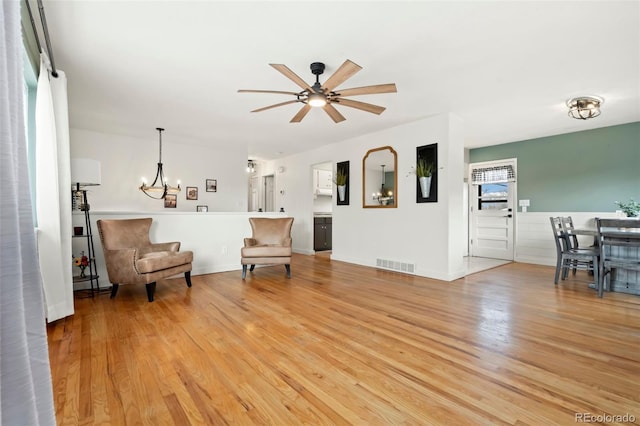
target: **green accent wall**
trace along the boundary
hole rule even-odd
[[[578,132],[473,149],[469,153],[470,163],[512,158],[517,158],[517,199],[529,199],[531,203],[528,212],[611,212],[617,209],[613,201],[627,201],[631,198],[640,202],[640,122],[626,124]]]

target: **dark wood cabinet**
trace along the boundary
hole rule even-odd
[[[332,217],[315,217],[314,220],[314,251],[332,250]]]

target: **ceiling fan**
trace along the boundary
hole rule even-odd
[[[336,124],[346,119],[333,105],[340,105],[358,109],[379,115],[386,109],[383,107],[359,101],[343,98],[349,96],[398,92],[394,83],[367,86],[345,89],[335,89],[341,84],[363,68],[347,59],[322,85],[319,81],[319,76],[324,73],[325,63],[315,62],[310,65],[311,72],[316,76],[316,82],[311,86],[286,66],[282,64],[268,64],[302,88],[301,92],[295,92],[264,90],[237,90],[241,93],[269,93],[293,95],[296,99],[287,101],[254,110],[250,112],[258,112],[294,103],[303,103],[304,105],[292,119],[290,123],[298,123],[305,117],[312,107],[321,107]]]

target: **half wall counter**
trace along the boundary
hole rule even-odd
[[[229,212],[125,212],[91,211],[91,224],[95,242],[95,255],[100,287],[105,288],[110,286],[106,269],[102,247],[96,222],[101,219],[129,219],[149,217],[153,219],[150,234],[151,243],[181,241],[181,250],[192,250],[194,255],[192,275],[198,275],[236,270],[241,270],[240,257],[241,248],[244,244],[244,237],[251,237],[251,228],[248,218],[253,217],[288,217],[287,213]],[[80,212],[74,212],[72,222],[74,226],[84,226],[84,214]]]

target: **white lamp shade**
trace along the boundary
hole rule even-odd
[[[75,186],[77,183],[81,186],[92,186],[101,184],[101,171],[100,162],[96,160],[79,158],[77,159],[71,159],[71,183]]]

